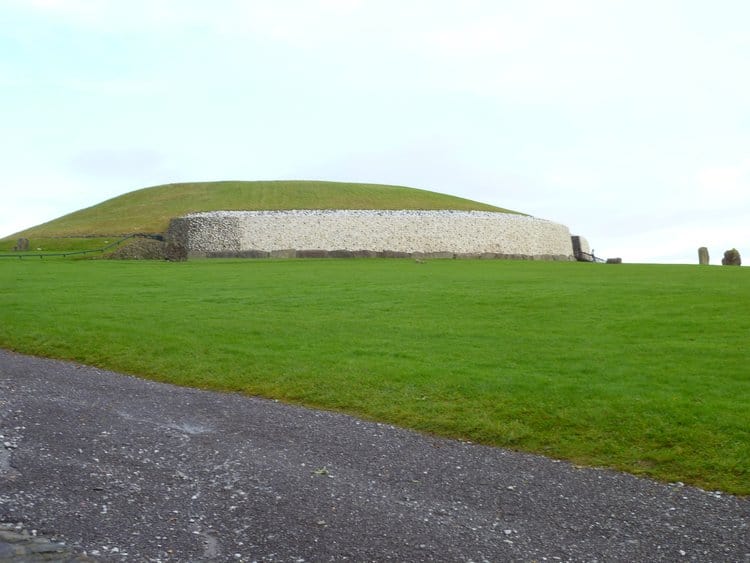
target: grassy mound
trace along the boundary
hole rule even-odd
[[[367,184],[310,181],[259,181],[255,182],[224,181],[214,182],[170,184],[146,188],[128,193],[12,235],[3,240],[11,241],[21,237],[36,239],[59,237],[85,237],[98,236],[111,237],[136,233],[161,233],[166,230],[171,219],[191,212],[225,210],[342,209],[369,209],[476,210],[506,212],[512,211],[449,195],[407,187]]]

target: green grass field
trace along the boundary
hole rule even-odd
[[[73,360],[184,385],[245,392],[313,406],[339,410],[424,431],[540,453],[586,465],[613,467],[669,481],[679,481],[738,494],[750,494],[750,270],[743,268],[494,261],[328,260],[193,261],[185,263],[2,259],[0,265],[0,346],[18,351]]]

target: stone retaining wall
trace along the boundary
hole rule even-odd
[[[359,210],[295,210],[291,211],[228,211],[196,213],[172,220],[167,235],[168,244],[183,248],[188,257],[223,256],[261,257],[265,256],[316,257],[400,256],[553,259],[574,260],[570,232],[564,225],[523,215],[474,211],[381,211]]]

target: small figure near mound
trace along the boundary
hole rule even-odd
[[[705,247],[700,247],[698,250],[699,261],[699,265],[708,265],[709,263],[709,256],[708,249]]]
[[[732,265],[741,266],[741,257],[739,251],[734,248],[729,250],[725,251],[724,256],[722,260],[722,265]]]

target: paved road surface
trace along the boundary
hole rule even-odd
[[[309,410],[260,399],[174,387],[70,363],[28,357],[0,350],[0,523],[17,536],[23,531],[66,543],[69,554],[119,561],[750,561],[750,500],[649,481],[610,471],[583,469],[545,458],[427,436],[334,413]],[[12,552],[0,534],[0,556]]]

